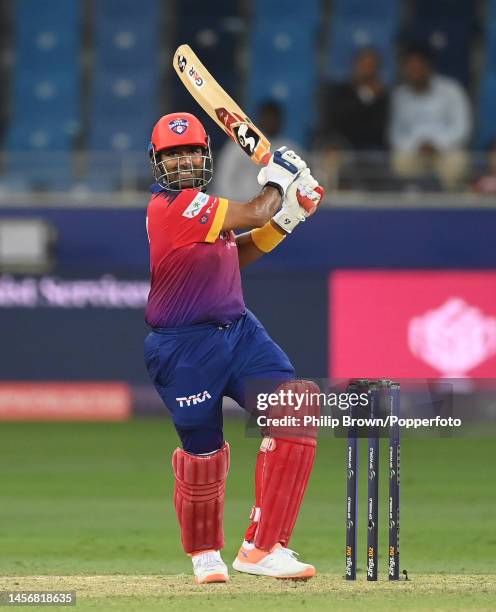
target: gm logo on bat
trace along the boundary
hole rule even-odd
[[[205,81],[203,77],[201,75],[194,67],[195,66],[191,66],[187,72],[187,74],[190,80],[197,88],[201,88],[205,85]]]

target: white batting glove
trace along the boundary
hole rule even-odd
[[[290,150],[286,147],[282,147],[276,150],[265,167],[259,173],[257,178],[258,182],[261,186],[270,185],[276,187],[280,192],[283,198],[289,186],[295,179],[307,166],[306,162],[301,159],[294,151]]]
[[[306,218],[314,214],[324,194],[324,190],[320,187],[308,168],[303,170],[293,183],[289,187],[286,193],[281,210],[271,219],[287,233],[291,233],[298,224],[305,221]]]

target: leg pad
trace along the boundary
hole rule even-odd
[[[175,478],[174,503],[181,531],[181,539],[185,551],[189,554],[206,550],[221,550],[224,544],[223,521],[225,489],[226,480],[229,467],[230,450],[228,444],[224,443],[223,447],[214,453],[204,456],[192,455],[178,448],[173,453],[172,462]]]
[[[256,548],[269,551],[278,543],[286,547],[290,540],[312,470],[316,451],[316,439],[309,437],[292,439],[265,437],[257,457],[256,474],[256,502],[250,517],[252,522],[245,535],[246,540],[255,544]]]

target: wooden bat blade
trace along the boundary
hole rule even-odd
[[[236,142],[255,163],[266,163],[270,155],[270,143],[267,139],[237,104],[224,90],[205,67],[190,47],[185,44],[178,47],[173,57],[173,66],[183,84],[192,96],[209,116],[217,123],[230,138]]]

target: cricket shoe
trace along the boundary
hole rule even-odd
[[[222,559],[219,551],[213,551],[212,550],[202,552],[193,556],[192,557],[193,568],[196,584],[217,583],[223,583],[229,581],[228,569]]]
[[[278,543],[268,552],[255,548],[254,545],[244,541],[240,549],[237,557],[233,563],[233,568],[238,571],[251,574],[267,576],[282,579],[306,580],[312,577],[316,574],[316,570],[312,565],[300,562],[297,558],[297,553],[285,547]]]

